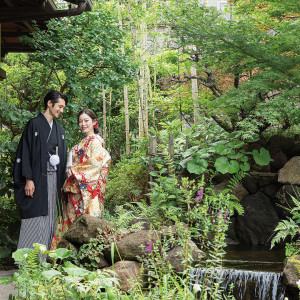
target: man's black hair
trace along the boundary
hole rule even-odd
[[[68,101],[68,97],[62,93],[58,91],[53,90],[49,92],[48,92],[44,98],[44,107],[45,111],[47,108],[47,104],[50,99],[52,103],[52,106],[54,106],[54,104],[59,102],[59,100],[57,99],[61,98],[65,101],[65,105],[67,105]]]

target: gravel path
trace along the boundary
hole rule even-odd
[[[13,285],[11,284],[7,285],[0,285],[0,300],[8,300],[10,294],[14,293],[16,292]],[[6,271],[0,270],[0,278],[9,276],[13,274],[13,273],[17,271],[16,269],[14,270],[10,270]]]

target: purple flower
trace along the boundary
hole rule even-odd
[[[197,196],[195,201],[197,202],[203,199],[203,194],[204,196],[203,191],[204,191],[202,188],[197,191],[198,196]]]
[[[145,249],[145,252],[147,252],[151,253],[152,252],[153,242],[151,239],[148,243],[148,245]]]
[[[216,214],[219,216],[223,213],[220,211]]]
[[[224,216],[227,217],[228,215],[228,213],[225,213]]]

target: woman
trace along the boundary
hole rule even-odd
[[[103,199],[105,195],[105,191],[111,158],[108,152],[104,147],[104,140],[98,134],[98,122],[96,116],[91,110],[86,109],[80,111],[78,114],[78,124],[81,131],[85,134],[85,138],[73,148],[69,155],[68,170],[68,177],[64,183],[63,190],[66,194],[64,206],[64,213],[65,223],[68,227],[72,223],[76,216],[82,213],[86,213],[99,218],[103,209]]]

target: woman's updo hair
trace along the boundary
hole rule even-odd
[[[94,112],[88,109],[83,109],[79,111],[77,119],[78,119],[78,124],[79,122],[79,117],[83,114],[87,114],[93,121],[97,121],[98,123],[98,120]],[[94,128],[94,133],[97,134],[99,133],[99,126],[98,128]]]

